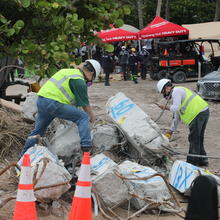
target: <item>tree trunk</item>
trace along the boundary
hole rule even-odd
[[[162,4],[162,0],[158,0],[157,4],[156,15],[156,16],[160,16]]]
[[[165,15],[165,19],[168,20],[169,20],[170,16],[170,11],[169,4],[169,0],[166,0],[166,4]]]
[[[138,13],[139,25],[139,29],[142,29],[144,27],[143,22],[143,13],[142,8],[143,4],[143,0],[138,0],[137,3],[138,9]]]
[[[214,21],[219,21],[220,19],[220,0],[216,0],[216,5],[215,16]]]

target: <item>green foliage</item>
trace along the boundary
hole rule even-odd
[[[72,61],[79,63],[79,58],[73,56],[72,53],[76,48],[80,47],[81,42],[85,42],[89,45],[97,41],[97,37],[93,35],[95,31],[108,28],[110,23],[119,26],[123,25],[123,16],[131,14],[128,6],[118,7],[118,4],[113,0],[54,0],[4,0],[0,0],[0,6],[1,10],[0,17],[0,57],[8,56],[21,58],[29,70],[43,77],[52,75],[59,68],[68,67]]]

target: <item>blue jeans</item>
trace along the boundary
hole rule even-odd
[[[39,96],[37,102],[38,113],[37,116],[35,123],[35,127],[34,129],[29,136],[31,136],[38,135],[43,136],[47,128],[54,118],[59,118],[67,120],[74,122],[77,126],[79,131],[79,135],[81,139],[80,143],[82,147],[83,146],[92,146],[91,135],[89,123],[89,117],[87,113],[82,110],[79,109],[74,106],[67,104],[63,104],[54,100],[46,98]],[[20,157],[31,147],[37,142],[37,139],[27,139],[23,148],[22,152],[20,153]]]

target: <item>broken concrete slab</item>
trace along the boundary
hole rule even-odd
[[[114,170],[116,167],[116,163],[112,160],[103,154],[99,154],[91,158],[92,173],[94,173],[92,176],[92,180],[93,186],[95,190],[103,200],[107,206],[112,207],[116,205],[118,205],[130,198],[127,186],[123,180],[122,180],[114,174]]]
[[[91,177],[92,181],[93,179],[95,180],[98,176],[103,174],[105,171],[114,167],[116,167],[117,164],[111,159],[104,154],[102,153],[96,155],[91,157],[91,173],[92,173]]]
[[[37,166],[32,166],[32,172],[36,173],[36,179],[38,179],[34,192],[36,199],[41,202],[48,203],[52,201],[57,200],[66,192],[71,188],[69,187],[71,187],[69,183],[72,178],[72,177],[69,173],[65,168],[65,167],[51,161],[50,161],[46,163],[44,161],[40,161],[35,165]]]
[[[193,165],[184,161],[178,160],[176,160],[173,165],[169,175],[169,181],[172,186],[180,192],[185,194],[189,196],[190,192],[191,185],[195,178],[200,175],[209,175],[213,176],[216,180],[219,185],[220,183],[220,178],[217,176],[213,174],[206,169],[201,168]],[[220,188],[218,185],[218,192],[219,202],[220,200]]]
[[[126,136],[128,140],[136,149],[142,156],[146,154],[145,150],[151,150],[149,151],[160,153],[162,149],[161,145],[168,146],[169,140],[164,136],[156,123],[139,107],[130,99],[123,94],[124,93],[119,92],[114,96],[109,99],[106,105],[106,110],[109,115],[115,123],[119,126]]]
[[[161,202],[166,201],[171,198],[171,196],[165,182],[164,182],[163,178],[159,176],[156,176],[146,180],[124,180],[127,186],[128,186],[129,192],[136,194],[143,198],[144,197],[150,198],[155,201],[157,202]],[[134,162],[132,162],[127,160],[118,165],[118,172],[124,176],[130,178],[135,178],[148,177],[152,175],[157,173],[158,172],[149,167],[143,166]],[[138,198],[132,198],[131,201],[132,206],[137,209],[141,209],[143,207],[147,204],[147,202]]]
[[[65,161],[66,162],[80,153],[81,153],[80,143],[80,139],[79,135],[78,128],[74,123],[70,123],[66,121],[65,121],[61,123],[63,124],[58,124],[55,128],[55,132],[50,140],[49,139],[48,148],[49,150],[56,155],[64,159]]]
[[[37,114],[37,100],[38,96],[37,93],[31,92],[26,95],[26,98],[22,106],[22,108],[23,118],[31,121],[34,122]]]
[[[118,144],[118,136],[116,127],[112,125],[105,123],[98,123],[100,124],[96,124],[91,133],[92,133],[93,144],[97,149],[98,150],[102,149],[103,150],[110,150],[114,145]]]
[[[36,145],[28,149],[26,153],[30,155],[31,167],[31,171],[33,175],[33,180],[36,184],[34,188],[35,197],[36,197],[38,201],[47,203],[60,198],[61,195],[67,191],[71,187],[69,183],[72,177],[63,165],[58,159],[57,156],[50,152],[45,146]],[[19,160],[18,165],[21,166],[23,157]]]

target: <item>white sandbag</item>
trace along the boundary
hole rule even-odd
[[[23,118],[33,121],[35,121],[36,116],[37,112],[37,104],[36,104],[38,96],[36,93],[32,92],[31,92],[26,95],[26,98],[22,106],[22,108]]]
[[[131,192],[142,197],[147,197],[159,202],[167,201],[171,197],[168,189],[162,177],[158,176],[153,177],[147,180],[125,180],[125,182],[129,188],[129,192]],[[148,177],[158,172],[149,167],[143,166],[133,162],[127,160],[118,165],[118,172],[122,174],[124,176],[129,178],[133,178]],[[136,198],[132,198],[131,200],[131,204],[137,209],[139,209],[143,207],[147,204],[146,201]],[[161,209],[163,209],[162,206]]]
[[[116,169],[116,163],[109,158],[103,154],[99,154],[94,157],[91,158],[92,174],[93,172],[92,179],[92,183],[97,192],[101,197],[107,206],[112,207],[116,205],[120,204],[130,198],[126,184],[118,177],[114,174],[114,169]]]
[[[31,167],[32,173],[33,173],[37,174],[32,177],[39,180],[37,182],[35,188],[43,187],[47,187],[53,185],[59,185],[59,186],[42,189],[34,191],[36,197],[38,201],[43,202],[51,202],[52,200],[56,200],[60,198],[61,195],[67,191],[70,187],[69,181],[70,181],[72,177],[63,165],[63,163],[58,160],[57,156],[50,152],[46,147],[38,145],[35,145],[27,150],[26,153],[30,155]],[[23,157],[19,160],[18,165],[21,166],[23,158]]]
[[[114,127],[109,124],[97,124],[92,130],[93,144],[96,148],[105,150],[109,150],[115,145],[118,143],[118,136],[116,127]]]
[[[144,148],[147,148],[155,152],[160,152],[162,148],[161,145],[167,146],[169,142],[167,138],[163,135],[156,123],[139,107],[131,100],[122,93],[120,92],[114,96],[109,99],[106,105],[106,110],[109,115],[118,126],[120,127],[131,143],[139,152],[144,153]]]

